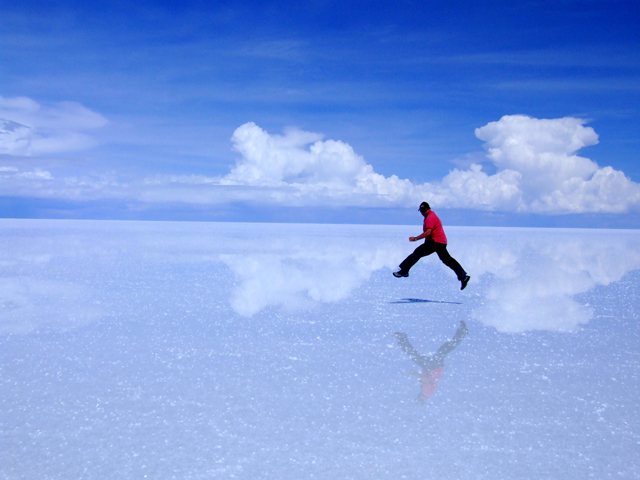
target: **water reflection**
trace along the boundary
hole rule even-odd
[[[72,282],[60,281],[54,281],[30,277],[14,277],[0,278],[0,296],[2,308],[2,331],[6,333],[19,334],[27,333],[37,329],[66,330],[89,324],[102,317],[104,312],[92,288]]]
[[[417,267],[422,270],[400,284],[386,283],[383,291],[390,293],[415,291],[416,286],[427,289],[430,293],[441,284],[446,285],[428,298],[404,298],[389,303],[411,303],[466,304],[472,307],[471,317],[502,332],[516,333],[533,330],[572,331],[593,318],[593,307],[580,300],[579,295],[620,280],[627,273],[640,268],[640,235],[633,231],[611,231],[465,228],[451,229],[456,238],[456,253],[477,280],[461,295],[435,275],[426,285],[424,272],[428,271],[440,276],[452,275],[447,268],[436,261],[426,261]],[[359,287],[367,283],[375,271],[394,267],[398,258],[404,257],[406,249],[398,227],[369,227],[378,229],[378,237],[364,241],[345,226],[341,236],[317,238],[292,236],[286,248],[275,253],[228,257],[224,259],[238,279],[231,301],[234,309],[242,315],[251,316],[270,306],[294,308],[346,299]]]
[[[125,308],[135,311],[171,297],[185,305],[201,304],[203,311],[212,310],[214,301],[230,306],[234,314],[250,317],[276,308],[290,310],[360,298],[367,292],[374,302],[389,304],[451,305],[465,308],[469,316],[504,333],[537,330],[571,331],[593,318],[593,307],[581,299],[581,294],[618,281],[629,272],[640,268],[640,232],[626,231],[451,228],[450,236],[456,238],[455,254],[476,280],[463,292],[443,278],[453,274],[435,258],[422,261],[407,281],[398,282],[389,274],[407,253],[406,234],[410,227],[384,226],[204,224],[136,222],[59,222],[2,220],[0,298],[3,313],[0,323],[0,331],[25,333],[40,328],[66,329],[100,320],[106,311],[116,314]]]
[[[302,239],[298,237],[285,242],[273,239],[266,239],[262,245],[270,251],[240,255],[222,255],[222,260],[231,270],[237,283],[231,299],[231,305],[236,312],[244,316],[251,316],[268,307],[279,306],[289,310],[309,307],[317,303],[336,302],[349,297],[355,289],[364,284],[376,270],[393,268],[401,251],[387,241],[370,244],[365,244],[360,240],[352,238],[339,238]]]
[[[3,331],[38,335],[0,335],[1,373],[5,433],[3,468],[11,478],[69,477],[68,472],[88,468],[90,478],[162,476],[162,471],[181,478],[340,478],[345,476],[387,478],[475,478],[480,471],[488,478],[606,478],[613,470],[619,478],[638,478],[637,354],[638,348],[638,274],[617,282],[638,266],[639,232],[573,232],[504,229],[450,229],[456,240],[454,253],[475,278],[463,293],[438,258],[420,261],[407,281],[398,282],[389,273],[406,254],[404,227],[73,222],[0,222],[0,324]],[[576,325],[593,315],[586,301],[596,304],[597,320],[574,335],[554,334],[503,335],[498,332]],[[416,393],[429,409],[407,408],[403,386]],[[435,353],[425,354],[414,332],[429,332]],[[468,321],[472,334],[463,340],[464,325],[453,335],[459,319]],[[87,325],[67,335],[48,332]],[[417,377],[400,376],[404,363]],[[291,314],[285,309],[317,305]],[[473,316],[493,328],[466,320]],[[458,361],[465,367],[451,372]]]
[[[422,355],[417,351],[409,341],[406,333],[398,332],[394,334],[401,349],[413,362],[421,368],[420,372],[410,371],[406,372],[419,378],[421,391],[416,399],[418,403],[422,404],[436,392],[445,367],[444,362],[446,358],[461,342],[464,338],[468,335],[469,331],[464,321],[460,321],[460,325],[453,338],[442,345],[433,356]]]
[[[500,331],[514,333],[532,330],[573,331],[581,324],[588,322],[593,316],[593,307],[580,301],[580,295],[590,291],[599,286],[605,286],[618,281],[629,272],[640,269],[640,236],[635,231],[569,231],[535,230],[529,232],[515,230],[504,232],[505,237],[501,239],[495,233],[479,244],[468,244],[466,255],[470,263],[474,264],[473,272],[484,276],[484,285],[479,288],[483,303],[474,309],[472,317]]]

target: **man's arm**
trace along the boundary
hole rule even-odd
[[[417,240],[425,239],[430,237],[433,230],[432,228],[428,228],[426,231],[419,235],[415,237],[409,237],[410,242],[419,241]]]

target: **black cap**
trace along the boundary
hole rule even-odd
[[[419,211],[422,213],[426,212],[424,211],[430,210],[430,207],[428,203],[426,202],[422,202],[419,207]]]

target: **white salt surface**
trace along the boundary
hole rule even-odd
[[[209,479],[213,478],[324,479],[535,479],[640,479],[640,272],[640,235],[639,231],[448,228],[449,250],[473,277],[463,293],[456,278],[434,255],[418,262],[407,279],[394,279],[390,272],[417,245],[407,242],[417,227],[0,220],[0,238],[1,476],[6,479]],[[453,336],[462,319],[471,332],[447,357],[438,390],[423,404],[416,403],[421,381],[405,372],[419,369],[397,345],[393,332],[404,332],[420,353],[428,355]]]

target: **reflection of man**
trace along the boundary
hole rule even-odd
[[[430,255],[435,252],[443,263],[453,270],[456,274],[458,279],[461,283],[461,290],[464,290],[470,279],[470,277],[456,260],[447,252],[447,240],[440,220],[432,210],[427,202],[422,202],[419,207],[419,210],[425,219],[423,225],[423,233],[415,237],[409,237],[410,242],[414,242],[425,238],[425,242],[414,250],[400,265],[400,269],[392,274],[397,278],[404,277],[408,277],[410,268],[422,257]]]
[[[460,321],[460,326],[453,338],[449,341],[443,344],[433,356],[426,356],[420,355],[408,340],[407,334],[398,332],[394,334],[401,349],[422,369],[420,373],[412,371],[406,372],[420,378],[421,386],[421,392],[417,398],[417,402],[424,403],[431,396],[435,393],[444,370],[444,360],[449,353],[454,350],[463,339],[469,332],[464,321]]]

